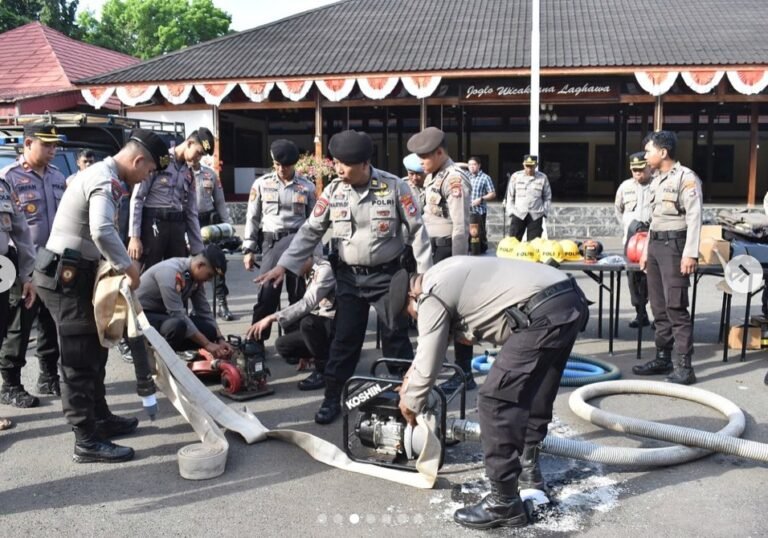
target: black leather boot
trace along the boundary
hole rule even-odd
[[[694,371],[692,367],[690,355],[678,355],[675,360],[673,372],[664,379],[668,382],[677,384],[688,385],[696,383],[696,379]]]
[[[44,395],[51,395],[60,396],[60,383],[57,366],[57,363],[50,364],[42,359],[40,359],[39,362],[40,373],[37,382],[37,393]]]
[[[99,440],[95,433],[81,428],[74,428],[76,439],[73,456],[74,463],[93,463],[97,462],[114,463],[131,460],[134,456],[134,450],[129,447],[125,447],[106,441]]]
[[[656,358],[642,365],[632,367],[633,373],[637,375],[659,375],[672,373],[673,369],[670,350],[665,350],[657,349]]]
[[[314,371],[306,378],[302,380],[298,383],[298,389],[302,391],[306,391],[317,390],[321,389],[325,387],[325,379],[323,373],[316,371]]]
[[[629,322],[629,327],[635,329],[641,326],[646,327],[650,325],[650,321],[645,307],[636,307],[637,314],[635,319]]]
[[[325,392],[324,399],[314,418],[315,422],[322,425],[331,424],[341,413],[341,406],[340,402],[341,394],[341,386],[334,378],[325,377]]]
[[[139,422],[137,418],[133,417],[122,417],[110,413],[106,418],[96,420],[95,433],[98,439],[105,440],[115,437],[132,433],[136,430]]]
[[[217,298],[217,316],[221,319],[227,321],[232,321],[238,319],[237,317],[233,315],[229,309],[226,296],[222,296]]]
[[[547,487],[542,474],[539,461],[540,451],[539,445],[526,445],[520,459],[522,469],[518,479],[518,485],[520,490],[527,489],[536,489],[548,493]]]
[[[478,504],[457,510],[454,514],[454,521],[463,526],[476,529],[489,529],[502,526],[513,527],[524,527],[530,522],[523,502],[518,493],[518,481],[514,479],[506,482],[499,482],[491,481],[491,492]]]
[[[20,380],[20,369],[16,368],[4,369],[1,374],[3,381],[0,390],[0,403],[19,408],[30,408],[39,406],[39,399],[26,391]]]

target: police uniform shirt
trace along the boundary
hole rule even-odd
[[[461,255],[467,253],[471,185],[468,175],[449,158],[438,172],[426,176],[424,184],[424,222],[429,238],[452,237],[452,255]]]
[[[191,258],[170,258],[154,265],[145,271],[141,277],[141,282],[136,294],[139,301],[145,311],[166,314],[174,318],[182,319],[186,324],[186,337],[190,337],[196,333],[200,332],[188,315],[186,305],[190,301],[196,315],[209,321],[215,326],[215,322],[205,292],[205,284],[195,282],[190,275]]]
[[[126,249],[120,238],[116,224],[116,218],[124,192],[118,174],[116,163],[111,156],[79,173],[78,178],[65,192],[54,220],[50,237],[46,245],[47,249],[61,255],[67,248],[79,251],[85,260],[97,261],[103,255],[115,270],[122,272],[130,266],[131,262]]]
[[[12,189],[8,182],[0,178],[0,255],[7,255],[10,247],[9,242],[13,241],[18,254],[19,276],[20,280],[24,283],[30,282],[36,254],[29,227],[25,218],[18,209],[15,203]]]
[[[47,165],[42,176],[32,169],[22,155],[16,162],[4,168],[0,174],[10,184],[14,194],[18,208],[27,220],[34,245],[38,247],[46,244],[50,234],[53,221],[66,187],[66,179],[56,166],[51,164]]]
[[[650,219],[650,180],[643,184],[639,183],[633,178],[629,178],[622,182],[617,191],[615,199],[615,214],[617,219],[622,226],[623,232],[623,241],[626,242],[628,228],[632,221],[649,223]]]
[[[698,258],[703,209],[701,181],[692,170],[676,162],[668,172],[664,173],[657,172],[652,179],[650,196],[651,214],[650,231],[676,231],[687,230],[685,247],[682,256],[693,258]]]
[[[395,176],[371,166],[371,179],[365,186],[355,188],[338,178],[334,179],[324,190],[307,222],[303,225],[278,263],[297,275],[307,258],[329,228],[337,242],[341,261],[349,265],[376,266],[395,260],[402,252],[406,244],[412,245],[419,272],[423,272],[431,266],[431,250],[418,205],[408,184]],[[409,235],[404,237],[404,228]]]
[[[550,211],[552,195],[547,175],[537,170],[534,176],[527,175],[523,169],[513,174],[510,178],[504,202],[507,217],[514,216],[522,220],[528,215],[534,220],[548,216]]]
[[[275,171],[255,179],[251,189],[247,209],[243,247],[245,251],[253,252],[257,249],[259,228],[263,228],[263,232],[277,233],[300,228],[305,222],[316,202],[315,185],[303,176],[296,173],[290,181],[284,183],[278,176]]]
[[[312,314],[326,318],[335,318],[335,294],[336,282],[330,262],[326,260],[317,260],[306,278],[307,287],[302,299],[276,313],[277,321],[285,328],[300,320],[308,314]]]
[[[414,195],[414,199],[418,202],[420,211],[421,211],[423,215],[423,211],[425,204],[425,193],[424,189],[419,187],[415,184],[409,181],[408,176],[400,178],[407,183],[411,190]]]
[[[222,186],[219,178],[215,171],[208,167],[201,165],[198,171],[193,170],[196,186],[198,209],[199,214],[210,212],[215,210],[222,222],[228,223],[231,222]]]
[[[194,255],[204,250],[198,218],[197,195],[195,189],[195,181],[191,170],[185,162],[177,160],[172,153],[171,161],[165,170],[157,172],[149,179],[137,184],[133,190],[130,203],[131,210],[130,219],[130,237],[141,238],[142,222],[142,212],[144,208],[164,208],[174,211],[184,212],[185,216],[187,238],[189,242],[190,250]]]
[[[436,265],[422,277],[422,294],[418,300],[418,346],[406,389],[400,393],[402,399],[411,410],[420,411],[445,359],[451,332],[457,340],[475,343],[480,341],[502,346],[512,333],[504,309],[524,303],[541,290],[568,278],[566,274],[550,266],[521,261],[488,257],[453,256]],[[489,287],[488,281],[495,284]]]

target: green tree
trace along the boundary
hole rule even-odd
[[[107,0],[98,19],[90,12],[83,12],[78,16],[77,23],[84,41],[146,59],[170,52],[224,35],[230,31],[231,15],[213,5],[212,0]]]
[[[71,36],[78,36],[78,29],[75,23],[79,0],[0,0],[0,32],[6,31],[34,20],[38,20],[48,26]]]

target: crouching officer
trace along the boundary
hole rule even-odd
[[[703,208],[701,182],[696,174],[675,160],[677,136],[669,131],[658,131],[647,136],[644,157],[655,172],[651,185],[651,217],[648,246],[640,262],[641,269],[647,272],[649,298],[655,321],[656,358],[640,366],[633,367],[633,372],[638,375],[669,374],[665,381],[687,385],[695,383],[696,379],[691,362],[693,351],[693,326],[689,311],[688,290],[691,275],[695,273],[697,264]],[[672,357],[673,347],[676,356],[673,364]]]
[[[390,281],[405,260],[422,272],[431,265],[430,248],[417,203],[409,186],[403,180],[370,166],[374,144],[365,132],[345,131],[333,136],[328,147],[335,160],[338,177],[325,188],[307,222],[303,225],[275,268],[259,277],[258,281],[280,284],[287,270],[298,275],[303,264],[329,228],[338,246],[338,263],[336,269],[336,331],[331,344],[330,357],[325,369],[325,397],[314,419],[318,424],[328,424],[341,414],[340,399],[343,385],[353,374],[359,359],[365,335],[370,306],[374,305],[380,318],[388,321],[382,330],[383,355],[412,360],[413,349],[408,336],[408,323],[405,316],[387,311],[386,306]]]
[[[40,296],[54,318],[59,329],[61,352],[61,397],[64,414],[75,433],[74,461],[79,463],[127,461],[133,457],[134,449],[113,444],[108,438],[133,432],[138,424],[138,419],[118,417],[111,413],[105,399],[104,379],[108,350],[101,346],[94,317],[93,292],[99,259],[103,256],[116,272],[125,273],[132,290],[139,287],[139,274],[119,236],[115,221],[122,195],[121,180],[132,186],[146,179],[151,173],[167,164],[167,148],[161,138],[151,131],[136,129],[120,152],[79,173],[78,178],[64,193],[46,247],[39,249],[35,265],[34,280]]]
[[[476,505],[460,509],[454,514],[455,521],[467,527],[485,529],[503,525],[517,527],[529,522],[517,490],[526,488],[545,489],[539,465],[539,443],[545,438],[561,376],[577,336],[588,320],[587,301],[575,281],[563,272],[549,266],[536,266],[524,261],[479,257],[455,257],[436,265],[425,274],[411,277],[407,293],[408,311],[418,321],[419,337],[416,356],[400,391],[400,408],[405,418],[415,426],[415,416],[423,410],[429,393],[441,369],[450,333],[468,340],[484,341],[503,346],[479,392],[478,405],[486,472],[491,482],[491,493]],[[406,289],[397,295],[402,299],[393,309],[406,305]]]

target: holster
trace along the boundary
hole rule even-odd
[[[516,332],[528,328],[530,325],[530,318],[516,306],[512,306],[507,308],[503,311],[509,323],[511,332]]]

